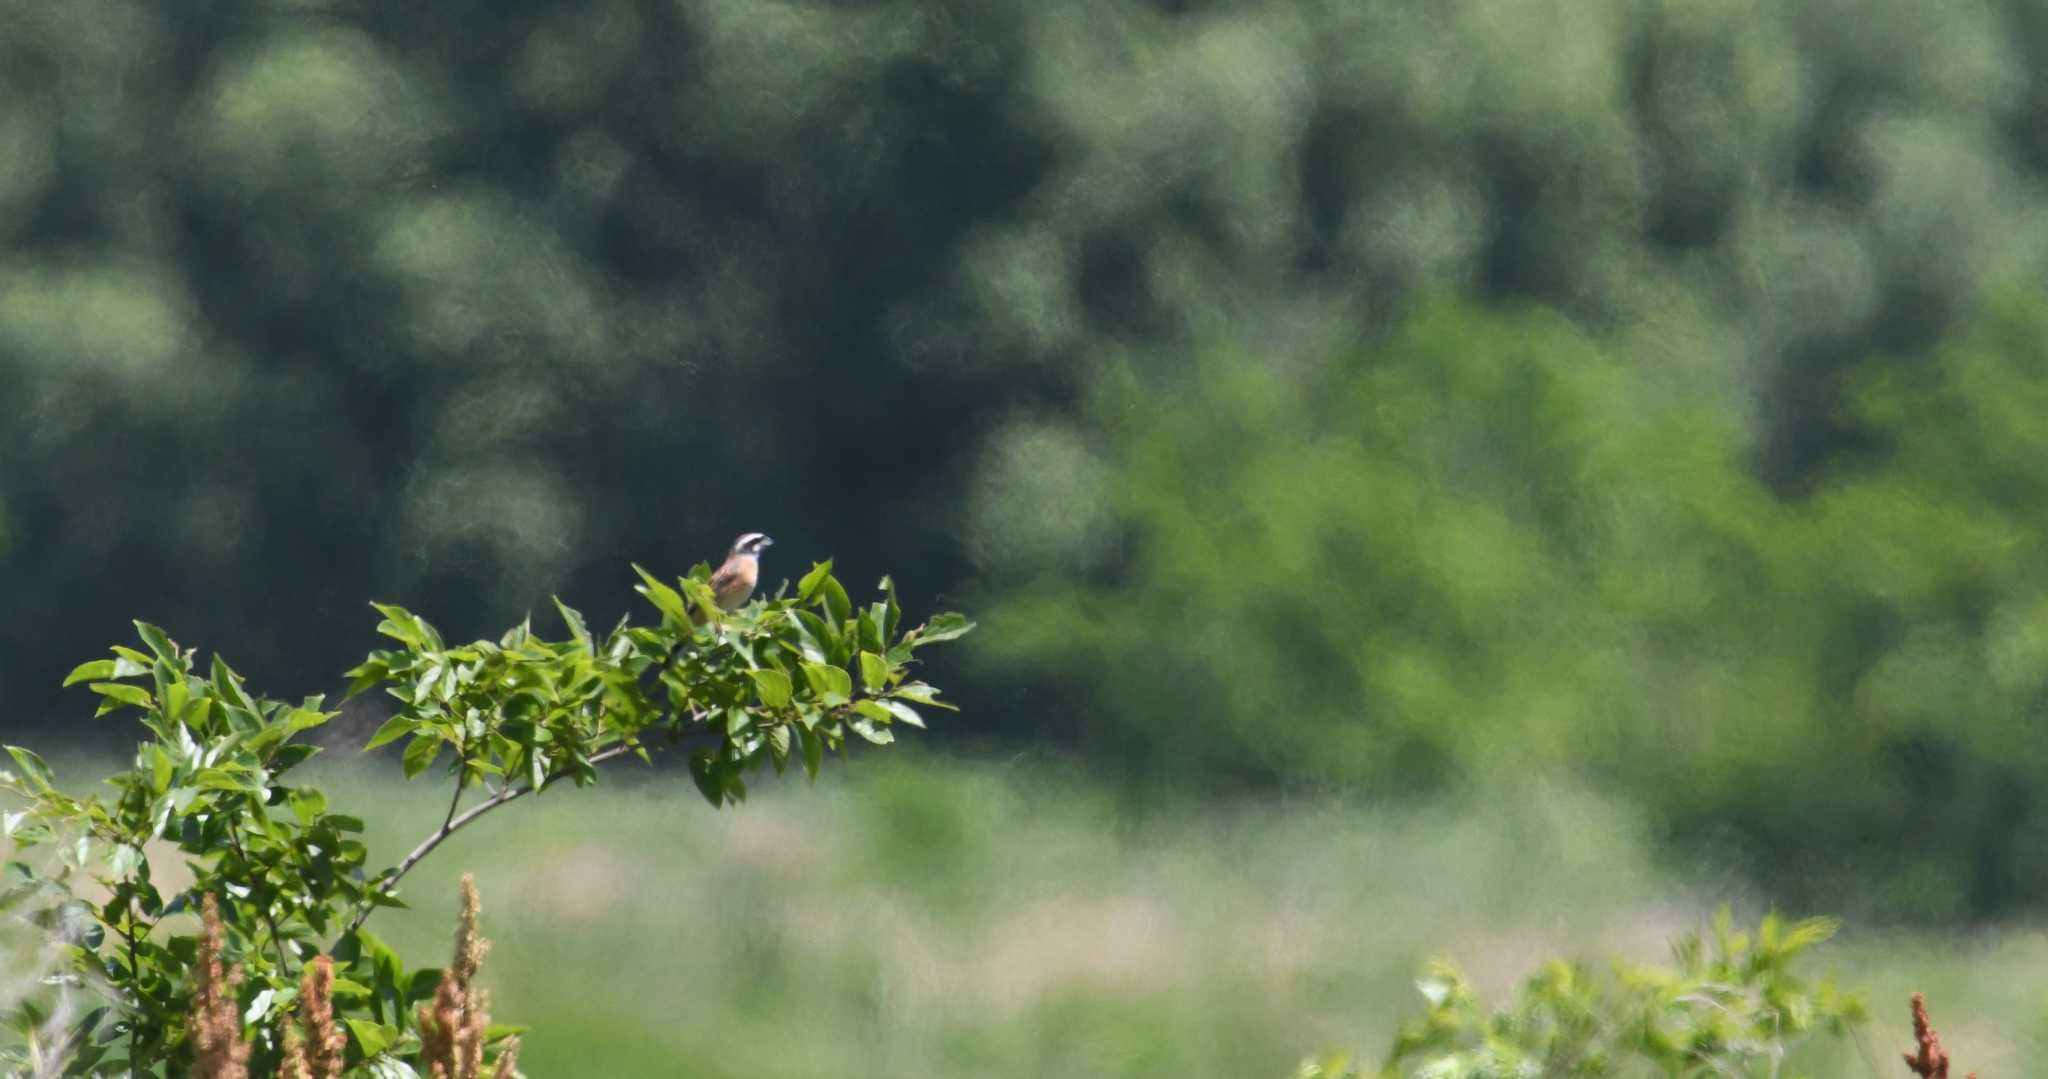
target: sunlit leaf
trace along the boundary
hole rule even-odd
[[[829,578],[834,561],[829,558],[822,562],[815,563],[812,569],[799,580],[797,598],[799,602],[808,603],[816,593],[825,580]]]
[[[26,748],[7,744],[6,750],[21,770],[22,775],[37,791],[48,791],[54,788],[54,777],[47,765],[40,756]]]
[[[894,734],[885,727],[878,724],[872,720],[862,716],[849,721],[848,726],[865,740],[875,744],[888,744],[894,741]]]
[[[438,756],[443,746],[443,739],[436,734],[420,733],[414,736],[413,741],[409,743],[403,755],[403,767],[406,778],[411,779],[427,768]]]
[[[418,726],[417,722],[409,717],[400,715],[391,717],[383,723],[364,746],[365,751],[376,749],[413,732]]]
[[[789,706],[793,693],[793,687],[790,677],[785,672],[776,669],[764,668],[748,672],[754,683],[758,694],[764,706],[773,709],[781,709]]]
[[[872,652],[862,651],[859,657],[863,686],[870,693],[879,692],[887,687],[889,673],[889,666],[882,657]]]
[[[852,696],[852,678],[843,668],[804,662],[800,667],[811,689],[827,706],[843,703]]]
[[[105,680],[113,677],[116,661],[111,658],[85,662],[74,668],[63,680],[62,685],[68,687],[82,681],[95,680]]]
[[[690,622],[685,601],[676,590],[658,579],[641,566],[634,563],[632,567],[643,583],[635,586],[635,590],[648,599],[662,614],[676,622],[686,625]]]
[[[965,635],[975,629],[975,624],[959,614],[948,612],[933,616],[925,625],[915,632],[914,647],[955,639]]]

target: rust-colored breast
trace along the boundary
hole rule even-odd
[[[758,576],[758,559],[737,556],[728,559],[711,577],[711,586],[719,606],[725,610],[733,610],[746,602],[756,587]]]

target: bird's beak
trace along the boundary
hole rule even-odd
[[[774,545],[775,541],[769,537],[763,536],[758,545],[759,547],[763,548]]]

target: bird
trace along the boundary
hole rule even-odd
[[[744,604],[752,596],[759,579],[760,557],[763,550],[775,542],[765,533],[753,531],[740,535],[734,542],[725,560],[712,574],[710,582],[716,602],[721,610],[732,611]]]

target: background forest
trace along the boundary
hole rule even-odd
[[[923,739],[973,776],[937,795],[906,774],[859,789],[944,839],[843,869],[865,880],[961,881],[919,859],[1002,860],[968,850],[1055,771],[1086,789],[1029,835],[1255,803],[1305,860],[1314,829],[1282,808],[1340,798],[1363,830],[1504,786],[1568,807],[1556,840],[1629,881],[1600,894],[1651,904],[1646,874],[1883,927],[2025,925],[2048,892],[2048,4],[2035,0],[1441,0],[1032,0],[584,0],[578,3],[27,0],[0,9],[0,684],[6,737],[102,753],[133,741],[56,686],[140,617],[177,629],[279,696],[324,690],[373,643],[365,599],[402,600],[459,638],[493,631],[562,594],[608,622],[629,560],[678,572],[752,528],[774,534],[770,583],[831,554],[850,583],[893,573],[909,609],[961,608],[983,624],[935,674],[966,712]],[[870,1045],[876,1075],[1016,1059],[1031,1036],[931,1058]],[[1138,1052],[1018,1066],[1156,1074]],[[1310,994],[1325,1011],[1369,999],[1351,972]],[[1153,1023],[1140,999],[1128,1029],[1180,1044],[1192,1019]],[[1452,949],[1495,909],[1479,900],[1471,920],[1424,944]],[[1366,1042],[1387,1024],[1286,1032]],[[1465,884],[1509,872],[1474,856]]]

